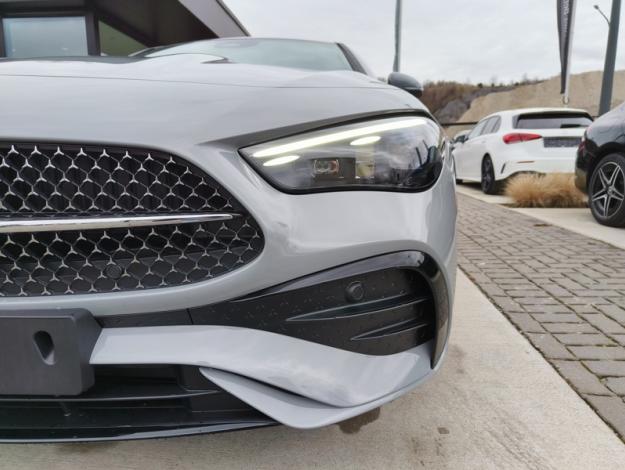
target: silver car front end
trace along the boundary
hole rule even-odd
[[[0,86],[10,106],[3,108],[0,141],[7,143],[64,143],[150,149],[191,163],[221,185],[253,218],[262,234],[263,245],[255,257],[237,269],[209,279],[162,288],[132,289],[64,295],[2,295],[0,312],[86,310],[102,328],[87,362],[94,367],[181,365],[195,367],[204,378],[274,421],[301,428],[314,428],[344,420],[397,398],[431,376],[440,365],[448,342],[455,281],[455,231],[456,209],[454,179],[444,145],[441,173],[429,188],[414,192],[363,190],[289,194],[269,183],[239,154],[242,147],[358,120],[410,115],[429,117],[407,93],[381,86],[334,88],[275,88],[238,90],[234,87],[198,85],[162,83],[125,83],[121,95],[113,80],[23,77],[19,82],[5,78]],[[387,273],[396,272],[417,277],[427,301],[411,297],[409,304],[427,305],[430,335],[420,342],[413,337],[421,326],[408,319],[373,329],[364,326],[356,337],[350,329],[374,310],[378,319],[386,309],[400,308],[387,302],[413,293],[402,290],[375,298],[376,306],[361,306],[362,295],[349,293],[360,276],[386,273],[378,279],[383,285]],[[316,336],[306,336],[316,328],[314,321],[292,328],[303,312],[283,318],[286,326],[270,326],[263,314],[265,304],[250,304],[255,311],[234,308],[286,293],[299,292],[348,279],[345,303],[354,302],[359,310],[348,320],[334,316],[315,318],[325,325]],[[74,437],[84,439],[148,437],[267,425],[272,420],[260,418],[228,425],[227,419],[205,425],[149,427]],[[28,102],[37,104],[49,120],[33,122],[22,109],[25,99],[11,93],[25,86],[34,91]],[[26,434],[17,440],[68,440],[68,434]],[[247,320],[225,321],[212,306],[225,306]],[[340,319],[334,333],[342,338],[323,339],[329,323]],[[362,338],[378,343],[372,350],[360,346]],[[6,430],[0,439],[13,440]],[[64,107],[61,95],[73,103]],[[15,221],[3,221],[8,231]],[[367,291],[367,281],[356,287]],[[332,304],[335,313],[343,307]],[[77,86],[68,92],[69,82]]]

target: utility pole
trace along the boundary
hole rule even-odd
[[[616,56],[620,22],[621,0],[612,0],[612,6],[609,31],[604,70],[603,73],[603,79],[600,102],[599,109],[599,115],[603,115],[609,111],[611,106],[613,87],[615,68]]]
[[[394,72],[399,72],[401,67],[401,51],[402,33],[401,29],[402,23],[402,0],[397,0],[396,4],[395,27],[395,55],[393,69]]]

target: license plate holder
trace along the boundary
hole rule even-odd
[[[81,309],[63,310],[56,310],[32,311],[0,311],[0,395],[19,396],[74,396],[82,393],[94,384],[93,367],[89,365],[90,357],[101,331],[99,324],[89,312]]]
[[[546,137],[543,139],[544,147],[547,148],[577,148],[581,141],[581,137]]]

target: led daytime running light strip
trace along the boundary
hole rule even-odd
[[[329,134],[309,138],[286,144],[274,146],[257,152],[252,155],[255,158],[263,158],[272,157],[286,153],[292,153],[301,150],[319,146],[326,144],[348,140],[379,133],[395,130],[416,127],[427,124],[427,119],[420,117],[396,121],[380,124],[372,125],[356,129],[338,132],[334,132]]]

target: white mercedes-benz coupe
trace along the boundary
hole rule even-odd
[[[530,108],[504,111],[490,115],[481,120],[463,141],[455,142],[453,153],[457,181],[480,182],[483,192],[487,194],[495,194],[501,191],[505,180],[516,174],[525,172],[546,173],[573,173],[575,168],[576,151],[586,129],[592,122],[592,117],[588,112],[580,109],[558,108]]]
[[[436,373],[447,348],[454,294],[456,201],[448,138],[423,104],[404,90],[356,71],[337,44],[244,38],[200,42],[124,57],[0,61],[0,352],[0,441],[49,441],[127,439],[172,436],[281,424],[308,429],[335,423],[366,412],[403,395]]]

